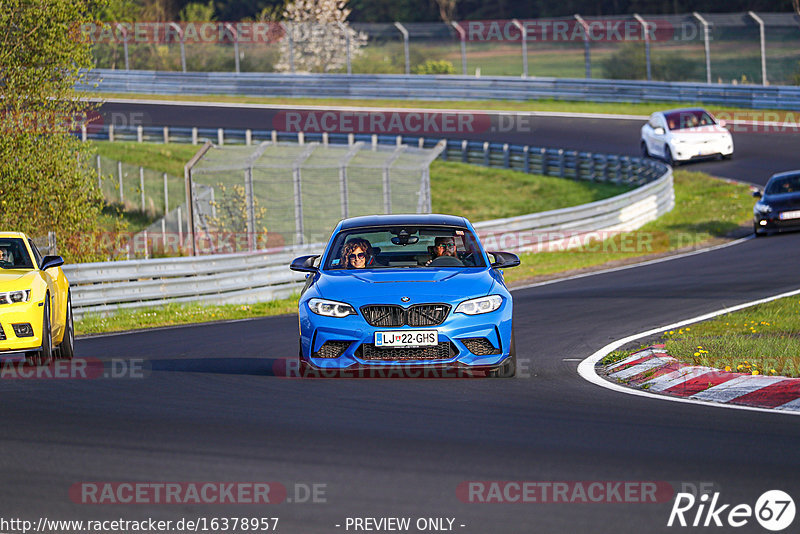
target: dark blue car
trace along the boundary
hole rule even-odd
[[[309,273],[299,304],[300,348],[300,369],[303,375],[335,371],[381,371],[386,376],[429,376],[422,371],[433,370],[464,371],[471,376],[475,370],[492,376],[513,377],[517,370],[512,326],[513,303],[500,269],[519,265],[519,257],[509,253],[484,251],[472,226],[465,218],[445,215],[386,215],[351,218],[341,221],[335,229],[323,255],[298,257],[290,264],[293,270]]]
[[[792,230],[800,230],[800,171],[796,170],[776,174],[772,176],[765,187],[763,195],[759,192],[753,194],[759,198],[754,207],[754,232],[756,237],[772,232],[776,232]]]

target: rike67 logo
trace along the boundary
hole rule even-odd
[[[738,528],[750,524],[754,518],[764,529],[771,531],[782,531],[792,524],[795,517],[795,504],[791,496],[780,490],[771,490],[762,494],[757,500],[754,507],[747,504],[721,504],[720,499],[720,493],[702,494],[699,498],[691,493],[678,493],[672,506],[667,526],[694,527],[724,526]]]

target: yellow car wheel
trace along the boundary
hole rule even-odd
[[[50,326],[49,299],[49,295],[46,295],[43,310],[42,345],[41,350],[26,352],[26,364],[39,366],[48,365],[52,362],[52,354],[53,350],[52,343],[52,336]]]
[[[74,357],[74,332],[73,317],[71,301],[71,296],[68,292],[66,318],[65,323],[66,323],[64,335],[62,342],[59,346],[59,354],[60,358],[70,360]]]

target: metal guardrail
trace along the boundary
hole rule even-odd
[[[672,101],[724,105],[758,109],[797,109],[800,104],[800,87],[720,84],[681,82],[655,82],[616,80],[542,78],[399,75],[279,74],[269,73],[223,73],[136,71],[123,71],[96,69],[89,72],[86,88],[102,92],[119,93],[202,95],[220,94],[271,97],[373,98],[377,95],[384,99],[443,100],[518,100],[547,99],[600,102],[627,102]]]
[[[622,195],[580,206],[540,213],[477,223],[476,229],[484,242],[494,245],[488,248],[523,252],[536,249],[531,242],[549,243],[563,249],[570,245],[558,242],[595,232],[615,232],[632,230],[672,209],[674,202],[671,168],[661,162],[649,159],[483,142],[449,140],[440,158],[495,167],[502,167],[587,181],[600,181],[641,186]],[[302,287],[304,277],[287,269],[291,259],[298,255],[321,252],[325,244],[316,244],[251,253],[65,265],[64,270],[72,286],[73,305],[76,318],[87,312],[107,313],[120,309],[161,305],[171,302],[250,303],[288,297]],[[397,139],[392,136],[365,136],[376,142],[396,144]],[[419,146],[435,145],[439,139],[416,138]],[[342,142],[354,141],[358,136],[343,136]],[[330,135],[328,141],[333,142],[339,138]]]

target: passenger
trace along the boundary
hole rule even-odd
[[[341,258],[345,268],[352,269],[362,269],[372,264],[373,258],[373,251],[370,242],[363,238],[352,238],[347,241],[342,249]]]

